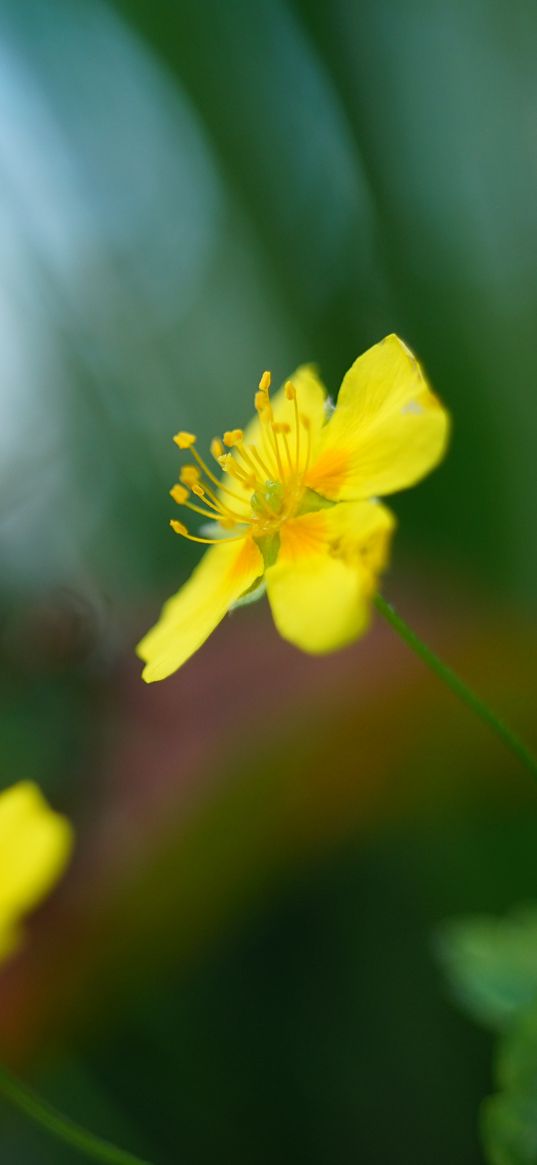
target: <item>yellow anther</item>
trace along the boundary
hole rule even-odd
[[[196,437],[194,434],[184,431],[180,431],[175,435],[173,439],[180,449],[186,450],[192,447],[196,441]]]
[[[198,482],[200,477],[200,471],[195,465],[185,465],[180,472],[180,481],[189,487]]]
[[[255,395],[254,400],[256,410],[260,413],[264,410],[267,404],[267,397],[265,393],[261,391],[257,391]]]
[[[229,449],[241,443],[244,436],[243,430],[239,429],[230,430],[225,432],[223,438],[224,443]]]
[[[192,493],[196,496],[200,498],[205,498],[205,490],[199,482],[194,482],[191,487]]]
[[[233,462],[232,454],[228,453],[224,453],[217,458],[218,462],[221,468],[224,472],[228,472],[230,466]]]
[[[311,421],[309,417],[305,415],[301,414],[300,416],[300,420],[305,430],[308,431],[311,426]]]
[[[213,438],[210,445],[210,450],[213,457],[218,461],[224,453],[224,449],[221,440],[218,438]]]
[[[173,519],[170,521],[170,525],[174,532],[178,534],[185,535],[188,533],[187,527],[181,522],[177,520]]]
[[[189,492],[185,487],[179,484],[175,484],[170,491],[170,495],[177,504],[184,504],[187,500],[189,496]]]
[[[287,380],[285,384],[285,390],[286,398],[291,401],[296,400],[296,389],[291,380]]]
[[[264,371],[259,382],[259,390],[264,393],[267,393],[270,388],[271,384],[271,375],[270,371]]]
[[[288,423],[284,422],[274,422],[272,426],[274,432],[279,435],[283,434],[286,435],[291,432],[291,427]]]

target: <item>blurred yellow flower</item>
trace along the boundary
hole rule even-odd
[[[72,830],[68,820],[50,809],[37,786],[31,782],[21,782],[0,793],[0,960],[11,954],[22,939],[21,918],[44,897],[63,871],[72,847]]]
[[[173,440],[192,456],[170,493],[178,504],[212,522],[206,537],[192,535],[182,521],[172,520],[172,528],[187,539],[212,545],[188,581],[165,605],[155,626],[136,648],[145,665],[142,677],[148,682],[163,679],[175,671],[199,648],[233,605],[257,597],[265,588],[279,634],[306,652],[320,654],[341,648],[366,630],[379,575],[385,566],[395,517],[377,498],[414,484],[439,462],[445,451],[449,429],[449,415],[432,392],[414,355],[397,336],[391,334],[356,360],[344,378],[334,410],[313,367],[302,365],[271,401],[269,372],[264,372],[255,398],[256,416],[246,430],[233,429],[211,442],[211,453],[224,477],[219,478],[198,454],[195,435],[182,430]]]

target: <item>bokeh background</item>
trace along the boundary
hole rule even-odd
[[[184,426],[204,439],[247,420],[259,374],[268,366],[278,383],[300,362],[315,360],[333,394],[356,354],[394,330],[416,350],[455,419],[451,455],[429,481],[393,502],[400,523],[385,592],[423,635],[535,745],[537,547],[535,499],[537,428],[537,10],[530,0],[426,0],[116,0],[0,0],[0,311],[1,783],[31,777],[77,825],[77,854],[63,885],[32,922],[27,947],[0,975],[0,1046],[3,1058],[72,1116],[160,1165],[276,1162],[471,1165],[481,1161],[476,1125],[479,1101],[491,1088],[491,1040],[455,1010],[435,958],[434,937],[444,919],[474,911],[498,911],[537,895],[537,800],[525,773],[382,625],[351,650],[313,661],[278,640],[263,604],[235,613],[176,678],[150,688],[141,683],[133,646],[198,556],[171,533],[169,488],[179,469],[172,434]],[[1,1109],[0,1157],[17,1165],[64,1165],[76,1156]]]

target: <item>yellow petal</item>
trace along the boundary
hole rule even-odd
[[[316,458],[326,417],[325,411],[326,391],[313,365],[303,365],[296,369],[290,380],[296,389],[296,401],[299,414],[309,424],[310,456]],[[277,424],[291,425],[289,444],[293,458],[295,453],[295,404],[287,397],[284,384],[271,398],[272,416]],[[265,451],[267,437],[263,435],[263,427],[257,414],[249,423],[244,432],[244,445],[249,446],[255,445],[262,457]],[[232,477],[226,474],[222,479],[222,485],[236,492],[244,492],[245,504],[245,513],[249,511],[249,504],[251,491],[242,489]],[[308,443],[305,432],[301,423],[299,462],[304,468]],[[287,464],[282,453],[282,460],[285,468]],[[273,455],[269,455],[273,462]]]
[[[389,510],[378,503],[360,502],[341,504],[294,519],[282,526],[280,550],[276,564],[266,571],[267,592],[275,623],[281,635],[301,649],[313,654],[321,654],[338,649],[358,638],[367,628],[370,616],[370,601],[375,591],[379,574],[386,564],[390,538],[395,522]]]
[[[317,457],[308,476],[307,485],[328,498],[351,500],[385,495],[413,485],[433,468],[443,458],[449,434],[449,415],[429,387],[419,363],[404,343],[396,335],[389,335],[357,359],[345,376],[341,387],[335,412],[324,430]]]
[[[226,544],[225,540],[211,548],[204,556],[186,584],[164,606],[157,624],[152,628],[137,647],[137,653],[147,665],[142,674],[146,683],[164,679],[175,671],[201,646],[225,615],[231,606],[263,573],[263,559],[256,545],[250,537]]]
[[[71,850],[73,836],[71,826],[65,818],[50,809],[37,786],[30,782],[22,782],[0,793],[0,959],[18,945],[20,935],[20,918],[44,897],[62,872]]]

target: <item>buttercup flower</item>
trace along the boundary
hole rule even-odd
[[[312,366],[302,366],[271,400],[269,372],[263,373],[255,398],[256,416],[246,430],[232,429],[210,443],[216,472],[199,455],[194,434],[182,431],[173,440],[193,459],[184,465],[171,495],[181,507],[210,521],[211,528],[192,535],[182,521],[172,520],[171,527],[182,537],[212,545],[186,584],[165,605],[156,625],[136,648],[145,665],[142,677],[148,682],[163,679],[176,670],[199,648],[233,605],[258,597],[265,588],[279,634],[303,650],[317,655],[340,648],[360,636],[368,626],[371,600],[386,561],[395,519],[377,498],[415,484],[441,460],[447,444],[449,415],[432,392],[414,355],[396,335],[390,335],[358,358],[344,377],[335,409],[331,409],[324,388]]]
[[[72,845],[72,831],[68,820],[50,809],[36,785],[31,782],[21,782],[0,793],[0,961],[12,953],[22,939],[21,918],[45,896],[61,873],[67,861]]]

